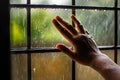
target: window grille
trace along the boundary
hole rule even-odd
[[[120,4],[118,0],[114,0],[113,3],[114,1],[113,5],[114,4],[113,6],[89,6],[85,5],[84,7],[84,5],[82,6],[77,4],[77,0],[71,0],[71,5],[55,5],[49,4],[51,5],[45,4],[31,4],[31,2],[32,1],[28,0],[24,3],[26,4],[9,4],[9,9],[11,10],[13,8],[19,8],[23,9],[22,8],[26,9],[27,20],[26,24],[27,22],[27,32],[26,36],[27,34],[26,40],[27,44],[25,45],[28,47],[24,48],[11,48],[10,53],[13,54],[26,54],[27,58],[27,80],[32,80],[31,65],[31,57],[33,53],[42,53],[40,54],[48,52],[50,54],[51,52],[55,53],[53,52],[60,52],[60,51],[52,47],[46,48],[47,47],[41,48],[42,47],[35,49],[37,48],[32,48],[31,43],[32,45],[31,40],[31,9],[58,9],[66,9],[71,10],[71,13],[76,15],[77,10],[92,10],[109,11],[113,11],[114,17],[113,19],[114,23],[114,29],[113,33],[114,35],[113,39],[114,37],[114,42],[112,46],[106,46],[108,45],[100,46],[99,45],[100,50],[113,50],[114,52],[114,60],[117,64],[118,62],[118,58],[120,54],[119,49],[120,49],[119,32],[118,30],[120,30],[119,27],[120,29],[119,19],[118,15],[120,15],[120,8],[119,6]],[[72,80],[76,80],[76,79],[75,75],[76,77],[75,71],[76,65],[74,61],[72,61],[72,71],[71,76],[72,74]]]

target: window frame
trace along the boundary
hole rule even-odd
[[[10,22],[9,24],[10,17],[9,19],[10,15],[9,10],[9,0],[1,0],[0,3],[2,3],[0,9],[1,10],[0,13],[0,20],[1,18],[0,25],[0,37],[1,35],[0,42],[0,49],[1,53],[0,56],[1,54],[0,59],[1,69],[0,73],[2,74],[1,79],[10,80],[11,80],[11,76],[10,72],[11,74],[10,67],[11,69],[10,64],[10,34],[9,36],[10,31],[8,30],[10,30],[9,26]]]
[[[114,6],[115,7],[104,7],[88,6],[76,6],[75,4],[75,0],[72,0],[72,5],[42,5],[30,4],[30,0],[27,0],[27,4],[9,4],[9,9],[14,8],[26,8],[27,12],[27,49],[12,49],[11,48],[10,53],[15,54],[20,54],[24,53],[27,54],[27,63],[28,67],[27,65],[28,73],[27,71],[28,76],[28,80],[31,80],[31,54],[34,53],[40,53],[49,52],[47,53],[52,52],[60,52],[60,51],[54,48],[51,48],[47,49],[49,48],[45,49],[47,48],[32,49],[31,46],[31,23],[30,25],[31,21],[31,8],[57,8],[55,9],[59,8],[58,9],[60,8],[65,9],[63,8],[67,9],[71,9],[72,10],[72,14],[76,14],[76,11],[74,11],[78,9],[93,10],[110,10],[114,11],[114,45],[112,46],[99,46],[97,47],[101,50],[114,50],[114,60],[117,64],[118,50],[119,48],[120,50],[120,46],[118,44],[118,12],[120,9],[118,6],[118,0],[113,0],[115,1]],[[72,61],[72,80],[75,80],[75,63],[76,62]],[[10,18],[10,11],[8,15],[9,15]],[[11,36],[8,36],[9,34],[7,36],[9,37]],[[10,43],[7,44],[10,45]],[[7,48],[6,46],[5,50]],[[11,25],[6,25],[9,26]]]

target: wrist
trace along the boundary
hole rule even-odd
[[[97,71],[107,80],[113,80],[115,77],[118,77],[115,75],[119,73],[120,75],[120,70],[119,72],[118,69],[119,67],[119,71],[120,69],[120,67],[112,60],[106,55],[104,54],[100,54],[97,56],[96,57],[91,63],[90,67],[91,67]],[[119,80],[117,79],[116,79],[114,80]],[[113,78],[113,77],[114,77],[114,78]]]
[[[100,71],[98,70],[103,71],[109,69],[113,67],[113,65],[117,65],[106,55],[101,53],[102,54],[98,54],[92,61],[90,65],[90,67],[94,68],[95,70]]]

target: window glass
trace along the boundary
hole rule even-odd
[[[76,75],[76,80],[104,80],[104,79],[98,72],[91,68],[87,66],[82,65],[78,63],[76,63],[76,73],[75,77]]]
[[[27,80],[27,55],[25,54],[11,54],[11,74],[12,80]]]
[[[118,51],[118,55],[117,60],[118,58],[118,63],[120,66],[120,48]]]
[[[114,6],[114,0],[76,0],[76,5],[83,6],[100,6],[105,7],[108,6],[106,7],[110,6]]]
[[[10,3],[13,4],[26,4],[27,2],[27,0],[10,0]]]
[[[101,50],[103,54],[106,54],[108,56],[114,61],[114,50]]]
[[[96,42],[99,46],[114,45],[114,11],[110,11],[100,10],[101,11],[97,10],[78,10],[76,11],[76,15],[78,19],[78,21],[79,19],[84,26],[89,32],[95,40]]]
[[[32,72],[32,80],[72,80],[72,74],[71,76],[72,72],[72,60],[66,55],[62,53],[46,53],[34,54],[33,52],[32,57],[32,63],[31,61],[32,65],[32,70],[31,68]]]
[[[118,7],[120,7],[120,0],[118,0]]]
[[[87,66],[84,66],[78,63],[76,63],[76,80],[104,80],[104,78],[97,72],[91,68]],[[114,57],[114,51],[110,50],[106,50],[108,51],[101,51],[105,54],[107,54],[112,60]]]
[[[26,45],[26,38],[27,38],[26,34],[27,20],[26,16],[27,18],[26,9],[20,8],[11,8],[10,13],[10,34],[11,44],[11,48],[16,47],[25,47]]]
[[[50,4],[57,5],[71,5],[71,1],[73,0],[31,0],[31,4],[49,4],[52,5]]]
[[[58,31],[55,27],[52,22],[52,19],[56,17],[58,15],[65,19],[66,20],[70,23],[71,23],[70,14],[71,16],[71,10],[54,9],[32,9],[31,12],[31,31],[32,43],[32,47],[52,47],[56,45],[56,43],[62,42],[66,44],[68,44],[68,43]]]

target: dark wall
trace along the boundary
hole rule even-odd
[[[0,79],[6,80],[10,80],[11,79],[10,76],[10,56],[9,51],[10,53],[9,49],[10,51],[10,42],[9,38],[10,40],[9,36],[10,38],[9,33],[9,0],[0,0],[0,75],[1,73]]]

